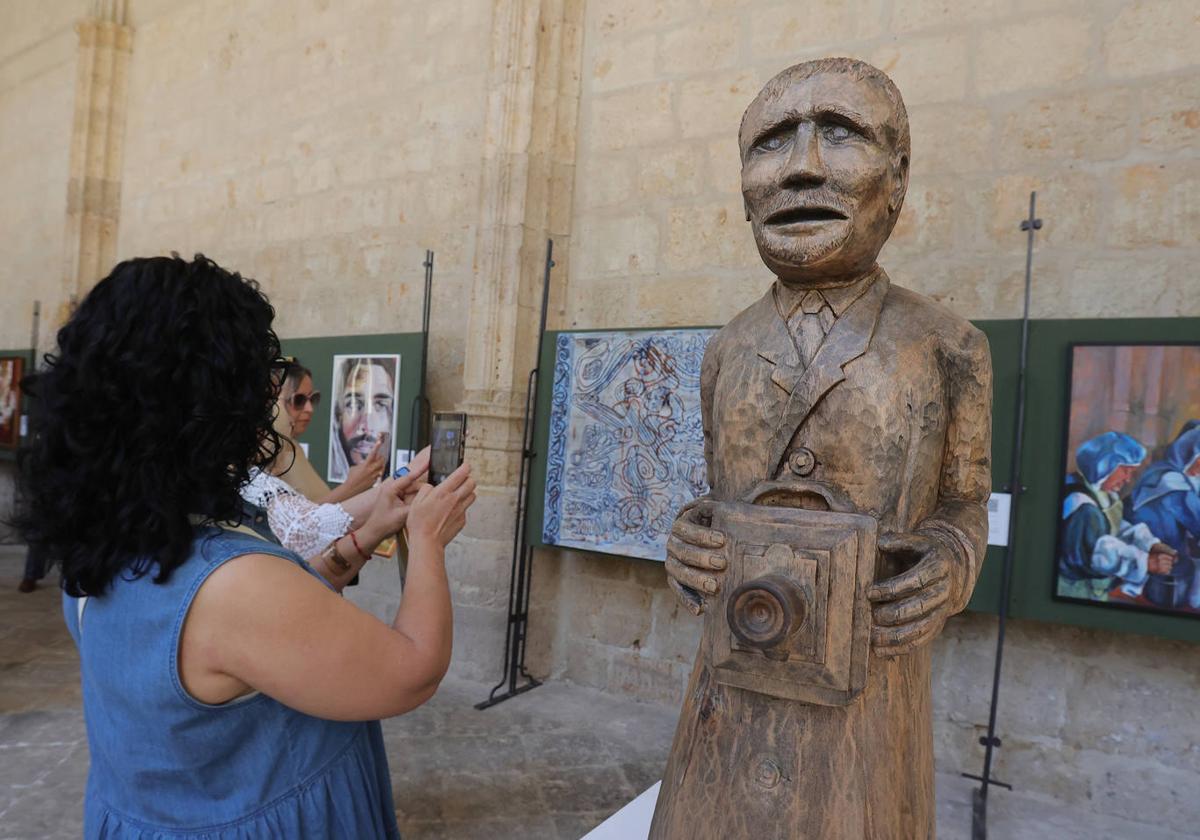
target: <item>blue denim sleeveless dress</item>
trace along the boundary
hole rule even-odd
[[[266,553],[289,559],[319,578],[297,555],[244,533],[199,527],[191,556],[165,584],[154,584],[152,573],[135,580],[119,577],[106,595],[86,599],[81,616],[78,600],[64,595],[64,617],[80,651],[83,701],[91,758],[84,808],[84,834],[86,838],[226,840],[258,838],[399,838],[380,722],[334,722],[299,713],[260,693],[214,707],[190,697],[179,680],[177,655],[183,622],[199,586],[222,563],[246,553]]]

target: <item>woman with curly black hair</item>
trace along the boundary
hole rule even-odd
[[[243,527],[239,487],[278,453],[279,439],[272,428],[280,348],[271,327],[274,311],[255,283],[200,257],[139,259],[121,263],[89,293],[58,335],[58,352],[24,385],[40,409],[36,435],[21,457],[21,508],[18,524],[27,541],[61,566],[65,618],[80,650],[84,706],[92,758],[84,810],[86,837],[398,837],[378,718],[408,712],[431,697],[449,665],[452,621],[443,550],[462,528],[475,492],[468,465],[434,488],[415,474],[384,484],[368,522],[326,547],[321,560],[348,580],[367,560],[364,546],[407,523],[411,553],[404,600],[390,627],[346,602],[301,558]]]

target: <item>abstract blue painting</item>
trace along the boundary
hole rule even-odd
[[[666,541],[677,512],[683,505],[707,491],[699,387],[703,352],[715,330],[670,330],[647,332],[561,333],[557,341],[547,464],[543,542],[550,544],[664,561]]]

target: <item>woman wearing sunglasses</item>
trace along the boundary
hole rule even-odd
[[[292,358],[285,372],[283,387],[281,393],[281,402],[289,418],[291,432],[293,437],[299,437],[305,432],[310,424],[315,409],[321,404],[321,394],[314,387],[311,371],[300,363],[298,359]]]
[[[240,492],[254,468],[272,463],[283,446],[273,425],[279,379],[272,307],[256,285],[200,256],[130,260],[120,264],[87,295],[57,335],[58,351],[25,384],[42,418],[20,458],[21,504],[18,521],[23,538],[62,568],[64,618],[79,649],[83,700],[91,760],[84,804],[84,836],[94,838],[389,838],[399,837],[379,719],[411,710],[432,697],[449,664],[452,632],[451,602],[444,562],[445,547],[462,529],[476,489],[466,464],[435,488],[411,476],[386,482],[376,492],[392,526],[406,520],[411,552],[403,600],[390,626],[352,605],[298,556],[244,528]],[[348,580],[365,557],[349,534],[326,547],[327,559]]]
[[[318,503],[332,503],[343,502],[371,488],[380,477],[387,460],[387,452],[376,450],[363,462],[350,468],[345,482],[332,489],[321,479],[296,441],[307,430],[316,407],[320,404],[321,394],[314,390],[311,372],[293,357],[285,360],[282,386],[279,394],[275,428],[284,440],[284,449],[269,470],[311,501]]]

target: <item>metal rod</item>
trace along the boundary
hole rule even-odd
[[[524,664],[526,649],[533,562],[533,550],[529,543],[526,526],[529,488],[536,436],[536,412],[540,378],[540,366],[547,324],[551,270],[555,264],[553,260],[553,240],[547,239],[538,339],[534,366],[528,376],[522,436],[521,466],[518,477],[516,515],[503,662],[506,671],[499,683],[492,688],[487,699],[477,704],[475,708],[483,710],[542,684],[528,674]],[[507,690],[499,693],[507,684]]]
[[[427,364],[431,311],[431,298],[434,261],[434,251],[426,249],[426,256],[423,266],[425,270],[424,281],[423,313],[422,324],[422,360],[420,382],[420,391],[422,395],[426,394],[427,384]]]
[[[1011,786],[991,778],[994,749],[1001,747],[1001,741],[996,736],[996,725],[1003,656],[1012,580],[1012,570],[1020,499],[1025,489],[1021,483],[1021,473],[1024,431],[1026,388],[1034,235],[1042,226],[1042,220],[1036,217],[1036,192],[1030,192],[1029,217],[1021,222],[1020,229],[1027,233],[1027,247],[1022,325],[1017,387],[1017,398],[1009,489],[1011,496],[1007,541],[1003,562],[998,609],[998,630],[987,735],[980,739],[985,748],[984,766],[981,777],[975,777],[982,783],[973,798],[972,840],[987,840],[986,815],[988,793],[990,785],[999,785],[1011,790]]]
[[[418,392],[413,400],[410,411],[410,433],[408,444],[410,459],[422,448],[428,444],[429,430],[431,422],[431,403],[427,394],[428,349],[431,317],[431,301],[434,251],[427,249],[422,265],[424,269],[424,289],[421,340],[422,351],[419,369]],[[398,571],[402,592],[406,581],[407,567],[406,548],[397,548]],[[402,531],[396,538],[406,546],[406,532]]]
[[[30,354],[30,371],[31,373],[37,368],[38,350],[38,344],[40,335],[41,304],[40,300],[35,300],[33,304],[31,333]]]
[[[428,351],[431,315],[431,303],[434,251],[426,249],[424,263],[424,290],[422,324],[422,348],[418,392],[413,401],[410,414],[410,429],[409,446],[410,454],[414,454],[429,443],[428,438],[431,404],[427,394]]]
[[[547,239],[547,246],[544,270],[543,285],[537,348],[537,354],[535,361],[534,374],[538,372],[544,345],[546,329],[547,325],[551,270],[555,265],[553,258],[553,239]],[[531,430],[536,421],[534,417],[530,422]]]

